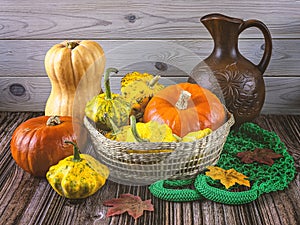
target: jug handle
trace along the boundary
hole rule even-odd
[[[257,66],[261,73],[263,74],[265,71],[270,61],[272,53],[272,40],[271,35],[266,25],[262,22],[258,20],[245,20],[241,25],[239,29],[239,34],[246,29],[251,27],[255,27],[259,29],[263,34],[265,43],[264,52],[263,56],[261,60]]]

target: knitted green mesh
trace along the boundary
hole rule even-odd
[[[214,180],[202,173],[198,175],[195,179],[183,180],[163,180],[156,182],[149,186],[150,192],[155,196],[164,200],[171,201],[193,201],[205,198],[218,202],[226,204],[242,204],[250,202],[258,198],[261,194],[281,190],[287,187],[294,177],[296,172],[293,159],[289,154],[285,145],[275,133],[263,129],[253,123],[245,123],[236,131],[231,131],[228,136],[219,160],[216,166],[220,167],[227,170],[233,168],[237,171],[249,177],[251,187],[246,190],[240,190],[238,186],[234,186],[228,190],[217,180]],[[275,160],[275,163],[271,166],[254,162],[250,164],[242,163],[240,159],[236,156],[238,152],[253,150],[256,148],[266,148],[271,149],[275,152],[284,156]]]

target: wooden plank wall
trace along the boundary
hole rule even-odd
[[[273,52],[270,64],[264,75],[267,94],[262,113],[289,114],[300,114],[300,1],[292,0],[244,1],[217,0],[213,1],[201,0],[177,0],[153,1],[133,0],[124,1],[90,0],[85,1],[73,0],[60,1],[56,0],[48,1],[37,0],[33,1],[9,0],[0,0],[0,111],[43,111],[51,88],[50,83],[44,69],[44,56],[51,46],[63,40],[76,39],[88,39],[97,41],[103,48],[107,56],[107,65],[118,65],[123,68],[124,73],[128,70],[143,70],[155,73],[159,72],[167,76],[177,76],[177,80],[185,80],[188,71],[181,71],[181,67],[191,70],[196,64],[209,55],[212,50],[213,43],[208,32],[199,21],[202,16],[211,13],[222,13],[229,16],[245,19],[258,19],[265,23],[270,30],[273,40]],[[240,51],[253,62],[258,63],[263,53],[263,38],[259,30],[251,28],[241,33],[239,45]],[[166,67],[160,62],[174,62],[173,66]],[[120,78],[116,77],[113,83],[116,89]],[[177,46],[174,48],[163,48],[163,42],[168,46]],[[189,53],[194,56],[191,59]]]

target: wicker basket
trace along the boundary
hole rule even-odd
[[[86,117],[84,119],[84,124],[89,131],[96,156],[98,160],[106,165],[110,168],[110,175],[109,179],[115,182],[128,185],[147,185],[162,179],[182,179],[194,177],[200,172],[204,170],[207,166],[216,164],[218,160],[231,127],[235,123],[232,114],[228,113],[227,122],[209,135],[199,140],[192,142],[161,142],[157,143],[153,142],[143,143],[119,142],[108,139],[96,129],[93,123]],[[174,151],[171,152],[149,153],[128,153],[128,150],[155,150],[169,149]]]

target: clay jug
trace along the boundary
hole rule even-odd
[[[201,18],[201,21],[208,30],[214,41],[214,48],[211,54],[194,68],[191,73],[188,82],[195,83],[210,89],[218,95],[221,96],[216,90],[221,90],[227,109],[234,115],[235,121],[235,127],[252,120],[259,115],[265,100],[265,86],[263,78],[263,74],[268,66],[271,57],[272,49],[272,41],[270,33],[265,24],[257,20],[244,20],[230,17],[220,14],[210,14]],[[239,52],[238,45],[238,38],[241,32],[250,27],[256,27],[263,33],[264,39],[264,53],[259,63],[256,65],[247,59]],[[208,71],[214,75],[208,74]]]

